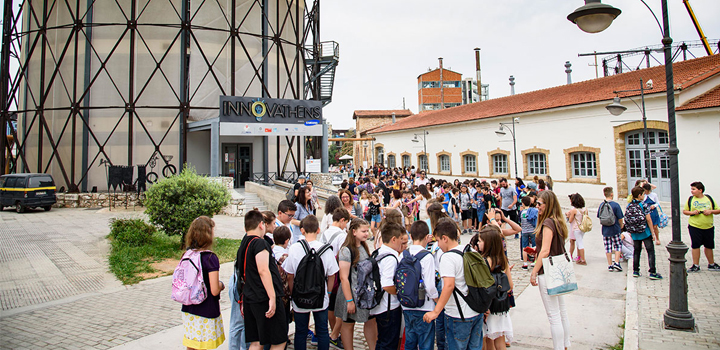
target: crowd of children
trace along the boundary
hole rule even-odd
[[[296,221],[297,203],[286,200],[279,203],[277,213],[250,211],[245,216],[246,236],[238,250],[234,273],[229,286],[231,299],[230,349],[281,350],[288,342],[288,325],[294,320],[295,329],[292,342],[297,349],[305,349],[308,341],[322,350],[333,348],[352,350],[355,323],[362,323],[366,341],[371,350],[397,350],[402,338],[406,349],[427,350],[503,349],[513,340],[513,326],[507,309],[515,305],[512,290],[512,266],[507,259],[506,237],[515,236],[521,239],[522,269],[532,269],[531,284],[543,286],[542,265],[536,260],[564,249],[564,240],[570,238],[570,254],[577,248],[577,264],[586,265],[583,241],[587,211],[581,194],[570,195],[571,210],[562,215],[557,199],[543,181],[542,186],[525,184],[519,179],[511,190],[506,179],[488,182],[475,180],[449,182],[425,178],[425,172],[409,175],[404,171],[387,171],[362,180],[343,183],[337,195],[327,199],[322,223],[311,213]],[[662,279],[655,266],[654,242],[659,242],[657,212],[659,204],[650,184],[641,182],[633,189],[625,210],[614,200],[613,188],[607,187],[597,212],[609,271],[622,271],[621,259],[633,258],[633,276],[641,277],[639,266],[642,247],[648,253],[649,279]],[[196,250],[208,249],[201,260],[210,297],[200,306],[183,307],[186,332],[183,343],[190,348],[213,348],[224,341],[218,301],[223,285],[217,278],[217,257],[209,251],[208,234],[212,242],[212,219],[198,218],[188,234],[188,246]],[[490,273],[502,275],[511,287],[506,301],[479,311],[465,277],[465,260],[473,253],[482,255]],[[567,318],[562,297],[547,296],[542,295],[551,325],[555,347],[568,347]],[[702,196],[703,184],[693,183],[694,192],[684,212],[687,216],[720,214],[711,196]],[[699,270],[694,251],[705,245],[710,270],[720,270],[712,259],[712,241],[707,224],[696,219],[693,234],[693,269]],[[467,247],[460,243],[461,234],[473,234]],[[309,326],[311,313],[314,320],[314,333]]]

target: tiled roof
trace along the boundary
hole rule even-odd
[[[644,81],[652,79],[654,83],[653,93],[666,92],[665,71],[664,65],[649,68],[611,76],[514,95],[484,101],[441,110],[425,112],[411,116],[372,132],[378,133],[447,124],[562,107],[602,101],[608,101],[615,97],[613,91],[639,89],[640,79]],[[673,64],[675,89],[679,90],[689,87],[710,77],[720,73],[720,55],[713,55],[680,62]],[[623,97],[640,95],[632,92],[620,94]]]
[[[358,110],[354,111],[353,115],[353,119],[356,119],[358,117],[388,117],[392,116],[393,111],[397,117],[405,117],[413,115],[412,111],[408,109],[403,110]]]
[[[715,107],[720,107],[720,86],[719,86],[687,102],[681,106],[676,109],[678,111],[698,109]]]

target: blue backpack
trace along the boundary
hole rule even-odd
[[[417,308],[422,306],[425,302],[426,295],[421,266],[421,260],[431,253],[426,250],[422,250],[414,256],[407,250],[405,250],[396,270],[394,278],[394,282],[397,292],[397,297],[401,305],[408,308]]]

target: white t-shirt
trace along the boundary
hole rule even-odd
[[[325,214],[322,219],[319,227],[321,232],[323,232],[329,228],[332,224],[333,223],[332,214]]]
[[[427,185],[428,182],[429,184],[429,179],[425,178],[426,179],[420,179],[418,176],[415,180],[415,185],[418,186],[423,185]]]
[[[468,293],[468,289],[464,275],[463,256],[453,253],[447,253],[442,255],[442,261],[439,268],[440,277],[455,277],[455,287],[461,294],[466,296]],[[451,296],[445,307],[445,311],[446,315],[456,318],[461,318],[458,308],[455,301],[455,296]],[[463,315],[466,319],[472,317],[479,315],[476,311],[472,310],[465,302],[461,296],[457,296],[462,308]],[[463,246],[458,245],[457,247],[451,249],[459,252],[463,252]]]
[[[286,224],[284,224],[278,219],[276,219],[276,225],[277,227],[281,226],[285,226],[289,228],[291,231],[290,245],[294,244],[295,243],[300,239],[304,239],[304,237],[301,232],[298,226],[296,226],[290,223]]]
[[[278,245],[274,245],[273,248],[273,255],[276,261],[279,261],[281,257],[285,254],[288,254],[288,249],[284,248],[283,247]]]
[[[319,241],[326,243],[331,245],[333,251],[333,255],[337,256],[342,245],[344,243],[347,236],[347,233],[338,227],[332,225],[324,232],[323,232],[319,239]],[[334,239],[333,236],[337,233],[336,237]],[[329,240],[332,238],[332,241]]]
[[[301,243],[296,243],[289,247],[288,256],[282,266],[285,271],[289,274],[295,274],[298,266],[300,262],[306,253]],[[325,276],[331,276],[339,271],[338,264],[332,251],[328,250],[321,257],[325,271]],[[294,301],[292,302],[293,310],[299,313],[306,313],[320,311],[327,309],[329,305],[329,294],[325,293],[323,303],[323,307],[318,309],[305,309],[297,307]],[[309,246],[317,251],[324,245],[316,240],[308,242]]]
[[[435,307],[435,302],[432,300],[438,297],[438,292],[435,283],[435,263],[433,255],[428,253],[420,262],[426,293],[425,303],[421,307],[415,308],[407,308],[403,307],[403,310],[429,311],[433,311]],[[414,256],[418,254],[420,251],[425,250],[424,247],[417,245],[411,245],[408,249],[409,253]],[[399,256],[402,260],[402,255]]]
[[[398,261],[398,252],[387,246],[384,245],[379,248],[378,255],[378,259],[389,254],[393,256],[382,259],[378,265],[381,283],[382,288],[394,286],[394,276]],[[390,310],[393,310],[400,306],[399,302],[396,295],[390,295],[386,292],[383,293],[382,301],[374,308],[370,310],[370,315],[377,315],[388,311],[388,297],[390,297]]]

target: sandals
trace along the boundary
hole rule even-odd
[[[585,266],[586,264],[587,266],[587,262],[585,261],[577,261],[577,264]]]

